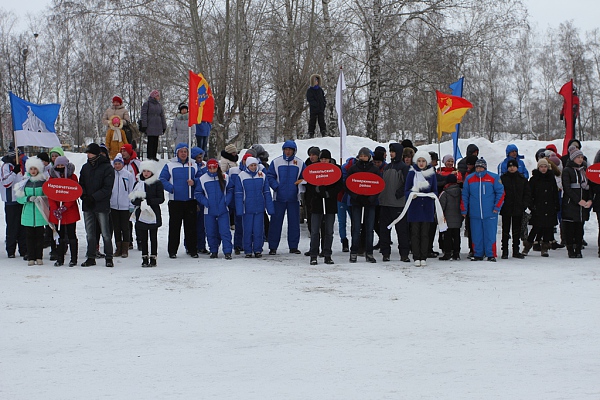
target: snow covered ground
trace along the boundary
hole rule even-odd
[[[103,261],[93,268],[55,268],[47,258],[44,266],[27,267],[22,259],[8,260],[3,250],[0,255],[0,399],[388,399],[600,399],[600,264],[597,256],[595,216],[586,226],[587,247],[582,260],[568,260],[565,250],[552,251],[547,259],[534,252],[524,260],[500,260],[496,263],[430,260],[424,269],[399,262],[397,253],[390,263],[365,264],[348,264],[348,253],[342,253],[336,232],[332,265],[308,266],[308,257],[288,254],[285,232],[278,255],[248,260],[235,255],[233,261],[188,258],[181,249],[177,260],[166,258],[167,227],[160,228],[159,267],[142,270],[138,250],[131,251],[129,259],[117,259],[115,269],[105,269]],[[491,144],[483,139],[475,141],[492,167],[501,161],[506,143]],[[310,144],[330,148],[336,157],[337,139],[328,138],[299,142],[299,154],[303,159]],[[533,153],[546,143],[516,142],[533,169]],[[374,144],[365,138],[349,138],[349,151]],[[583,151],[591,159],[600,147],[599,142],[585,142]],[[308,235],[303,224],[300,249],[308,250]],[[280,154],[280,144],[265,146],[273,158]],[[84,252],[84,228],[79,223],[80,252]],[[437,144],[422,147],[437,151]],[[82,155],[71,156],[78,163]]]

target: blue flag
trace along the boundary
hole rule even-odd
[[[456,130],[452,133],[453,147],[453,156],[455,161],[463,157],[458,146],[458,141],[460,128],[460,124],[456,124]],[[454,96],[462,97],[464,78],[462,76],[459,80],[449,85],[452,92],[450,93]]]
[[[55,132],[55,123],[58,117],[60,108],[60,104],[55,104],[37,105],[24,100],[9,92],[10,101],[13,126],[13,130],[15,135],[15,147],[29,145],[50,148],[60,146],[60,141]]]

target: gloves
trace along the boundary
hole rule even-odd
[[[401,199],[405,194],[403,188],[398,189],[395,193],[395,198],[397,199]]]
[[[66,206],[62,205],[57,209],[53,211],[53,214],[59,221],[62,220],[62,216],[65,211],[67,210]]]
[[[13,172],[16,174],[20,173],[21,169],[20,167],[20,163],[17,162],[15,166],[13,168]]]
[[[28,199],[29,202],[35,202],[35,200],[36,200],[38,196],[30,196]]]
[[[140,132],[145,133],[146,133],[147,127],[141,126],[139,128]]]

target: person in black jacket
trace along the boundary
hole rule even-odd
[[[583,238],[583,224],[589,218],[589,214],[592,203],[589,187],[589,182],[586,177],[583,153],[579,150],[574,150],[570,155],[570,159],[563,170],[562,177],[563,194],[562,205],[562,216],[564,235],[566,239],[568,254],[569,258],[582,258],[581,250]]]
[[[320,131],[322,137],[326,137],[326,127],[324,113],[325,112],[326,100],[324,92],[320,85],[321,83],[321,76],[317,74],[313,74],[310,79],[310,86],[307,91],[306,96],[309,106],[310,115],[308,133],[310,138],[313,138],[317,120],[318,120]]]
[[[159,178],[160,167],[158,163],[152,160],[146,160],[140,164],[141,173],[139,175],[139,179],[133,191],[129,194],[132,204],[136,206],[135,212],[136,228],[140,242],[140,248],[142,252],[142,267],[155,267],[157,264],[157,251],[158,247],[157,230],[162,225],[162,221],[160,205],[164,202],[164,188],[162,183]],[[150,255],[148,255],[148,236],[149,234],[151,244]]]
[[[363,195],[353,192],[347,187],[346,187],[351,199],[352,211],[351,218],[352,244],[350,250],[350,263],[356,263],[361,240],[361,227],[364,223],[365,239],[365,253],[366,261],[375,264],[376,260],[373,256],[373,242],[374,232],[375,210],[378,199],[378,195]],[[347,184],[351,178],[351,175],[358,172],[367,172],[379,176],[379,169],[373,164],[371,152],[368,148],[362,147],[358,154],[358,161],[350,168],[346,180]]]
[[[518,172],[519,164],[516,159],[512,159],[507,162],[507,172],[501,176],[501,181],[504,186],[505,196],[503,205],[500,212],[502,219],[502,259],[508,259],[508,249],[511,227],[512,224],[512,239],[513,257],[521,259],[525,257],[520,251],[520,235],[522,224],[523,214],[529,206],[531,198],[530,187],[527,180],[522,174]]]
[[[555,178],[555,174],[550,167],[549,161],[545,158],[538,159],[538,169],[532,171],[532,175],[529,181],[531,196],[531,204],[530,202],[532,228],[527,239],[524,243],[524,249],[523,254],[527,255],[532,247],[536,236],[540,237],[541,242],[540,247],[542,257],[549,257],[548,251],[554,239],[554,227],[558,224],[557,215],[560,209],[559,194],[558,186]]]
[[[306,193],[309,197],[311,202],[311,213],[309,217],[312,221],[312,226],[310,246],[310,265],[317,265],[317,257],[319,253],[319,247],[322,241],[322,252],[324,256],[326,264],[334,264],[332,257],[332,250],[334,223],[337,212],[337,196],[339,192],[343,187],[343,183],[340,174],[340,179],[331,185],[323,186],[306,185]],[[333,164],[336,168],[340,168],[332,157],[329,150],[323,149],[319,156],[320,162]]]
[[[468,167],[467,166],[467,161],[469,156],[473,156],[478,157],[479,155],[479,148],[474,144],[469,144],[467,148],[466,155],[465,157],[464,157],[458,162],[457,167],[458,170],[463,177],[467,176]]]
[[[141,111],[141,120],[140,131],[145,133],[148,139],[147,150],[147,158],[157,160],[157,155],[159,140],[159,136],[163,135],[167,128],[166,120],[164,110],[162,104],[159,102],[160,98],[160,94],[158,90],[153,90],[149,95],[148,100],[143,103]]]
[[[96,220],[101,233],[104,244],[104,251],[106,255],[106,267],[113,267],[113,252],[111,236],[110,219],[110,201],[115,175],[114,170],[108,158],[100,155],[101,150],[99,145],[95,143],[90,143],[86,150],[88,159],[87,163],[83,165],[81,169],[79,182],[82,188],[82,193],[81,198],[86,232],[87,246],[86,261],[80,266],[88,267],[96,264]]]

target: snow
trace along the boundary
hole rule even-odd
[[[233,261],[188,258],[181,249],[177,260],[166,258],[167,226],[160,228],[158,268],[142,269],[139,251],[132,250],[128,259],[116,259],[115,269],[105,269],[103,259],[92,268],[53,268],[46,251],[45,265],[29,267],[21,259],[11,260],[0,254],[0,399],[69,399],[92,398],[129,399],[491,399],[600,399],[600,317],[600,281],[597,257],[597,224],[594,217],[586,226],[587,247],[582,260],[568,260],[565,250],[551,251],[548,259],[532,251],[525,260],[514,259],[485,262],[428,260],[428,267],[421,268],[399,262],[397,253],[389,263],[366,264],[363,259],[352,265],[341,251],[336,225],[333,258],[337,264],[309,266],[307,256],[288,254],[285,233],[277,255],[248,260],[236,255]],[[503,159],[505,144],[474,140],[493,168]],[[310,145],[330,148],[334,156],[339,153],[336,138],[297,141],[302,159]],[[528,141],[515,141],[531,170],[533,153],[547,143]],[[349,137],[347,146],[353,153],[363,146],[374,147],[369,139]],[[589,159],[600,146],[600,142],[586,142],[583,149]],[[272,158],[280,154],[281,144],[265,145]],[[79,222],[80,254],[85,251],[84,226]],[[300,248],[307,251],[309,242],[304,223]],[[67,155],[78,164],[86,155]],[[442,155],[450,151],[450,144],[442,144]],[[437,144],[422,147],[437,152]]]

